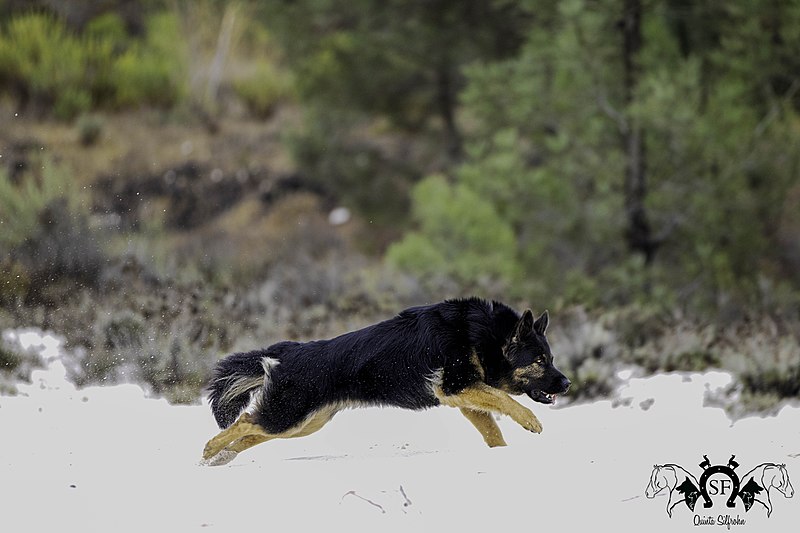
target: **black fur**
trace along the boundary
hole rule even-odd
[[[544,334],[547,324],[546,313],[534,323],[528,310],[523,316],[504,304],[469,298],[410,308],[390,319],[332,339],[309,342],[280,342],[262,350],[231,355],[218,363],[209,390],[209,398],[217,423],[223,428],[229,426],[251,401],[251,394],[260,394],[253,419],[273,435],[293,427],[316,410],[330,404],[390,405],[410,409],[422,409],[440,405],[432,390],[432,381],[437,379],[445,395],[455,394],[480,381],[513,394],[525,393],[535,400],[548,404],[553,400],[544,393],[563,393],[570,383],[552,364],[552,356]],[[263,358],[276,360],[265,383],[234,398],[222,401],[226,391],[238,378],[264,376]],[[538,364],[536,380],[514,378],[514,369]]]

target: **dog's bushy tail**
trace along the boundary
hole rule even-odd
[[[224,429],[230,426],[238,417],[251,401],[253,392],[264,386],[270,370],[278,361],[266,356],[264,351],[258,350],[250,352],[233,354],[219,361],[215,368],[214,373],[208,388],[208,397],[212,412],[220,428]]]

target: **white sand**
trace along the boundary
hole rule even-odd
[[[654,463],[677,462],[699,477],[702,453],[721,465],[735,452],[740,474],[763,462],[785,463],[793,483],[800,486],[800,407],[786,405],[775,418],[744,418],[733,425],[721,409],[703,406],[706,392],[726,385],[731,377],[723,373],[661,375],[643,379],[629,378],[612,400],[555,409],[519,399],[535,411],[545,427],[541,436],[527,433],[505,417],[499,422],[509,444],[508,448],[486,449],[478,433],[456,410],[442,407],[419,413],[392,409],[364,409],[342,412],[319,433],[301,439],[269,442],[242,454],[226,467],[199,467],[202,445],[218,431],[207,406],[169,406],[165,400],[148,399],[140,387],[131,385],[77,389],[66,380],[57,339],[33,332],[27,341],[49,358],[49,369],[34,372],[32,385],[19,385],[20,395],[0,398],[0,532],[51,532],[314,531],[501,531],[501,527],[514,531],[697,531],[692,512],[681,503],[670,520],[665,511],[666,495],[647,500],[643,495]],[[734,510],[724,507],[724,497],[715,498],[713,509],[694,508],[700,516],[726,514],[747,520],[733,531],[796,531],[800,518],[800,495],[788,499],[774,491],[772,517],[758,505],[745,514],[741,501]],[[702,526],[700,530],[721,531],[720,526]]]

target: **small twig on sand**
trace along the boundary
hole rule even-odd
[[[354,491],[351,490],[346,493],[342,496],[342,501],[346,496],[351,495],[355,496],[360,499],[376,507],[381,510],[381,511],[384,515],[386,512],[384,508],[380,505],[370,500],[359,495]]]
[[[412,503],[411,501],[406,494],[401,484],[399,488],[401,494],[405,500],[403,507],[407,507],[411,505]]]

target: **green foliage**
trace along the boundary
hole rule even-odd
[[[110,42],[119,44],[123,44],[129,39],[124,22],[120,16],[113,12],[109,12],[98,16],[88,22],[84,31],[87,36],[97,41],[104,42]]]
[[[74,283],[91,286],[96,284],[101,266],[105,261],[97,236],[89,227],[87,214],[80,210],[81,194],[70,182],[70,178],[63,169],[50,162],[45,162],[38,173],[24,173],[18,178],[20,183],[13,183],[3,170],[0,176],[0,257],[6,258],[0,265],[0,280],[5,286],[0,295],[4,299],[11,301],[33,300],[52,303],[61,299],[74,288]]]
[[[375,234],[367,237],[373,240],[386,228],[397,230],[401,227],[408,214],[408,191],[418,175],[416,170],[405,161],[372,139],[370,135],[359,135],[353,132],[365,123],[362,113],[317,108],[313,107],[306,111],[304,128],[289,135],[289,146],[294,160],[301,173],[326,193],[331,195],[343,204],[357,211],[372,224]]]
[[[630,82],[623,69],[623,41],[617,22],[623,14],[621,3],[607,0],[599,2],[562,2],[554,9],[543,9],[529,29],[527,41],[516,56],[498,61],[481,61],[465,69],[468,82],[461,95],[463,114],[471,118],[465,159],[455,171],[455,188],[464,187],[489,204],[512,233],[514,245],[507,256],[516,258],[517,267],[539,283],[517,285],[526,298],[605,305],[653,302],[665,308],[676,304],[700,314],[739,312],[762,301],[766,272],[791,271],[776,240],[776,229],[785,218],[786,195],[800,184],[796,103],[800,80],[781,82],[781,66],[791,71],[800,43],[794,20],[800,22],[800,2],[788,7],[690,8],[674,13],[670,1],[644,5],[641,49],[634,58],[636,77]],[[653,264],[647,264],[626,244],[629,198],[625,175],[633,159],[627,141],[633,126],[642,129],[645,179],[644,206],[658,247]],[[442,247],[436,234],[422,225],[409,243],[428,258]],[[774,28],[781,38],[754,51],[740,43],[763,40],[763,22],[783,16]],[[776,298],[797,302],[797,288]],[[432,201],[415,194],[413,209]],[[696,357],[689,355],[676,366],[692,366]],[[709,9],[719,17],[708,27]],[[742,33],[752,36],[750,41],[734,40]]]
[[[4,337],[0,339],[0,394],[6,395],[8,394],[13,395],[17,393],[15,382],[22,381],[30,382],[32,371],[38,368],[42,368],[44,364],[43,360],[35,351],[23,349],[19,343]]]
[[[64,175],[57,167],[51,164],[45,164],[39,179],[30,175],[23,175],[20,184],[13,183],[5,169],[0,169],[0,255],[4,255],[23,243],[34,235],[38,231],[40,222],[40,215],[48,205],[57,199],[65,196],[69,187]]]
[[[28,14],[13,18],[0,36],[0,80],[5,87],[21,82],[32,99],[56,106],[55,113],[61,118],[70,118],[76,113],[84,110],[87,102],[91,97],[86,93],[84,65],[87,59],[86,53],[75,36],[70,33],[59,20],[47,15]]]
[[[183,96],[184,62],[182,47],[174,44],[180,29],[173,14],[153,15],[148,21],[145,39],[129,39],[118,16],[104,15],[90,22],[82,35],[70,31],[60,19],[41,14],[23,14],[12,17],[0,31],[0,90],[10,91],[23,102],[29,102],[63,120],[69,120],[99,105],[113,105],[124,106],[144,104],[165,106],[175,104]]]
[[[176,44],[176,38],[180,33],[179,22],[173,14],[164,13],[152,16],[148,21],[145,41],[134,43],[116,60],[112,68],[112,74],[116,84],[115,103],[120,106],[144,104],[166,107],[172,106],[182,98],[185,92],[185,66],[184,51],[181,44]]]
[[[229,346],[228,326],[214,318],[208,311],[210,291],[201,300],[181,288],[162,291],[157,299],[148,294],[132,295],[138,304],[136,310],[120,310],[117,305],[96,316],[94,331],[82,342],[87,347],[69,354],[74,360],[72,379],[79,385],[135,382],[144,384],[153,392],[164,396],[175,403],[187,403],[196,401],[215,361]],[[157,311],[159,319],[152,319]]]
[[[80,114],[85,112],[90,109],[92,103],[90,94],[84,90],[73,88],[66,88],[59,93],[53,107],[53,113],[56,118],[67,121]]]
[[[12,372],[21,364],[22,358],[16,353],[7,348],[3,343],[0,343],[0,371],[5,372]]]
[[[387,259],[390,263],[423,276],[449,275],[464,283],[513,282],[519,275],[515,242],[513,230],[500,216],[492,205],[465,185],[449,185],[442,176],[432,176],[420,182],[412,191],[413,217],[419,224],[419,231],[410,233],[401,241],[392,245],[387,252]]]
[[[234,88],[237,94],[253,114],[261,118],[268,118],[278,105],[291,100],[294,95],[294,87],[292,77],[286,72],[276,67],[273,63],[260,61],[253,73],[248,76],[234,82]]]
[[[503,57],[515,51],[520,44],[524,25],[531,15],[527,5],[516,2],[487,2],[480,0],[465,0],[458,2],[429,2],[394,0],[357,0],[349,2],[320,1],[272,4],[263,8],[263,19],[284,49],[295,70],[298,91],[304,101],[327,108],[356,110],[385,118],[395,126],[412,132],[427,128],[441,130],[450,156],[461,154],[459,127],[455,119],[458,92],[463,85],[462,67],[474,59]]]
[[[0,305],[11,307],[18,304],[24,300],[30,289],[30,278],[25,268],[16,261],[7,259],[0,261]]]
[[[95,144],[99,139],[102,133],[104,122],[99,116],[91,114],[85,114],[80,116],[76,122],[76,127],[81,144],[85,146],[90,146]]]
[[[783,334],[774,328],[774,324],[761,323],[761,331],[752,331],[740,341],[745,349],[728,347],[724,365],[738,374],[745,391],[754,394],[773,394],[780,398],[795,398],[800,396],[800,361],[797,356],[800,351],[800,342],[792,335]]]

